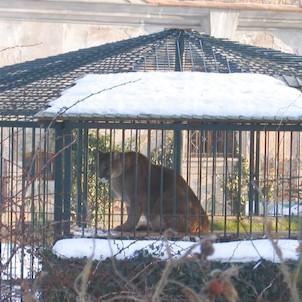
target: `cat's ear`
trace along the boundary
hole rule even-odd
[[[112,154],[113,161],[114,160],[118,160],[122,157],[121,156],[120,152],[116,151],[115,150]]]

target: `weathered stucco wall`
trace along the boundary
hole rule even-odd
[[[238,31],[234,34],[233,39],[234,40],[244,44],[247,44],[261,47],[270,48],[284,52],[290,53],[298,55],[302,55],[302,31],[294,30],[285,32],[279,31],[280,32],[258,31],[248,31],[246,32],[242,31]]]
[[[10,65],[26,61],[58,54],[111,42],[147,34],[158,30],[158,28],[128,27],[108,27],[96,25],[47,23],[2,21],[0,24],[0,36],[6,39],[0,39],[0,66]],[[234,32],[230,38],[241,43],[271,48],[282,51],[302,55],[302,31],[288,30],[271,33],[267,31],[244,31],[240,30]]]
[[[95,25],[75,24],[46,23],[28,22],[0,21],[0,36],[6,39],[0,39],[0,66],[10,65],[26,61],[58,54],[111,42],[146,34],[149,33],[145,30],[140,28],[128,27],[107,27]]]
[[[0,66],[9,65],[89,47],[147,34],[169,28],[193,28],[201,32],[220,38],[226,38],[248,44],[266,47],[296,54],[302,55],[302,13],[301,0],[285,0],[277,2],[273,0],[252,0],[245,4],[243,0],[213,1],[145,0],[132,0],[126,1],[114,0],[42,0],[38,1],[28,0],[18,1],[0,0]]]

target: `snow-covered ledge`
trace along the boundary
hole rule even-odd
[[[175,259],[186,256],[191,257],[197,254],[201,255],[203,252],[203,244],[205,241],[198,242],[180,241],[152,240],[130,240],[108,239],[73,238],[71,239],[64,239],[57,241],[53,248],[53,252],[59,257],[64,258],[91,258],[95,260],[104,260],[110,257],[114,257],[117,259],[127,259],[135,257],[139,253],[150,254],[162,260],[167,260],[171,258]],[[269,239],[260,239],[256,240],[237,241],[222,243],[212,243],[213,254],[206,257],[211,261],[232,262],[239,263],[255,261],[256,262],[264,259],[278,263],[281,261],[277,254],[274,247]],[[299,260],[299,240],[282,239],[278,240],[277,244],[282,252],[282,256],[284,260]],[[207,247],[210,245],[207,242]]]

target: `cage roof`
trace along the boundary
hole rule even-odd
[[[76,80],[88,74],[101,74],[142,71],[193,71],[223,73],[232,73],[237,72],[267,74],[282,80],[289,86],[302,89],[302,57],[269,49],[245,45],[223,39],[219,39],[190,30],[169,29],[158,33],[148,35],[80,50],[14,65],[0,68],[0,112],[2,116],[33,116],[37,113],[48,108],[49,102],[59,97],[63,91],[73,86]]]

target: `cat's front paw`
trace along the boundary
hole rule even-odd
[[[124,225],[120,225],[114,228],[114,231],[123,232],[129,232],[134,231],[135,228],[132,226],[127,225],[123,224]]]

